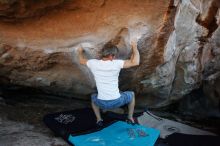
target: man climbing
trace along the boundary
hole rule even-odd
[[[96,116],[97,120],[97,124],[98,126],[102,126],[103,125],[103,121],[101,117],[100,110],[101,109],[112,109],[128,104],[128,113],[127,122],[132,123],[133,125],[134,122],[133,115],[135,103],[135,95],[133,91],[129,91],[121,92],[119,91],[118,82],[119,73],[122,68],[128,68],[139,65],[140,59],[139,50],[138,52],[137,45],[137,41],[131,43],[132,53],[130,59],[126,60],[122,60],[116,59],[116,56],[119,51],[117,47],[114,45],[110,43],[105,44],[101,51],[101,55],[100,59],[91,59],[87,60],[84,56],[83,52],[84,52],[83,48],[81,47],[78,48],[78,55],[80,64],[85,65],[87,65],[93,74],[95,79],[96,85],[98,92],[98,94],[92,94],[91,98],[92,100],[91,102],[93,110]]]

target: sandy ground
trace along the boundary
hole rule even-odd
[[[86,101],[77,102],[76,100],[67,99],[69,100],[51,99],[51,101],[48,97],[46,101],[40,98],[32,98],[28,99],[24,97],[23,99],[19,98],[9,98],[5,101],[0,97],[0,146],[39,146],[68,146],[68,144],[62,139],[58,137],[55,137],[53,133],[45,126],[42,120],[45,114],[50,113],[67,110],[86,107],[90,104]]]

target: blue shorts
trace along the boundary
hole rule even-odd
[[[92,102],[94,102],[99,108],[104,109],[112,109],[117,108],[124,105],[129,103],[131,102],[133,97],[134,97],[134,92],[132,91],[126,91],[124,92],[120,92],[121,96],[117,99],[113,100],[102,100],[97,98],[97,94],[92,94],[91,96]]]

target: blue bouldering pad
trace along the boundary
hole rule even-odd
[[[109,126],[102,129],[102,130],[87,134],[75,136],[70,134],[69,138],[68,139],[69,142],[76,146],[153,146],[158,138],[160,133],[158,130],[151,128],[144,127],[140,125],[132,125],[122,121],[117,121]]]

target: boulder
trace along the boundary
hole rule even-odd
[[[31,87],[39,89],[47,93],[65,97],[75,97],[88,100],[91,93],[96,92],[95,83],[92,75],[88,68],[79,64],[76,50],[80,44],[84,46],[85,50],[85,54],[87,58],[98,58],[100,50],[105,43],[112,41],[120,49],[118,58],[123,59],[129,58],[131,53],[130,48],[130,41],[134,39],[138,39],[138,46],[141,56],[140,66],[129,69],[123,69],[120,75],[120,90],[134,90],[137,95],[138,105],[144,104],[153,107],[160,107],[168,105],[175,101],[181,99],[195,89],[203,87],[208,99],[212,101],[214,106],[218,108],[219,102],[219,97],[220,49],[220,13],[218,0],[203,1],[195,0],[173,0],[167,1],[161,0],[151,1],[95,0],[76,0],[72,1],[58,0],[53,1],[49,0],[40,1],[16,0],[0,0],[0,82],[5,85]]]

